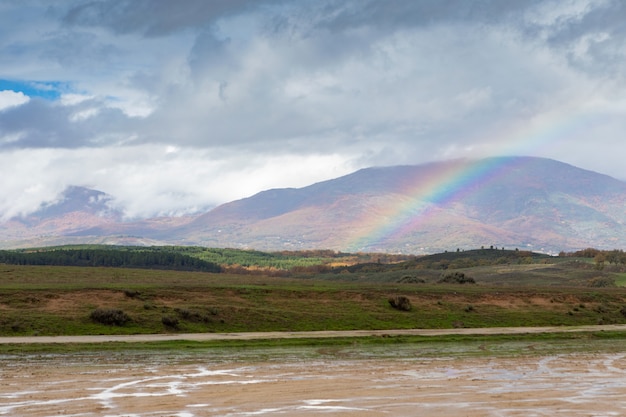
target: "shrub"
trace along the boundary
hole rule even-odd
[[[193,314],[190,310],[186,309],[179,308],[175,308],[174,311],[176,311],[183,319],[187,320],[191,318]]]
[[[120,309],[107,309],[99,308],[91,312],[90,317],[91,319],[96,322],[107,325],[112,325],[121,326],[125,324],[131,320],[129,316]]]
[[[423,283],[427,282],[425,280],[414,276],[413,276],[408,275],[404,276],[398,280],[398,283]]]
[[[410,301],[407,297],[403,296],[393,296],[388,299],[389,304],[394,308],[403,311],[409,311],[413,308]]]
[[[587,284],[588,287],[600,288],[605,287],[614,287],[616,286],[615,282],[612,278],[606,277],[596,277],[591,279],[590,279]]]
[[[184,320],[195,322],[208,322],[210,321],[209,317],[205,314],[201,314],[184,308],[176,308],[175,310],[180,316]]]
[[[609,312],[609,309],[604,305],[598,305],[595,309],[596,312],[599,313],[605,313]]]
[[[125,292],[124,293],[127,297],[131,298],[135,298],[140,296],[140,292],[136,290],[132,290],[128,289],[123,291]]]
[[[448,273],[442,276],[442,278],[437,282],[441,283],[445,283],[464,284],[468,283],[471,284],[475,284],[474,278],[467,276],[462,272],[451,272],[453,273]]]
[[[167,327],[178,329],[179,322],[176,317],[167,316],[163,316],[161,321],[163,322],[161,323]]]

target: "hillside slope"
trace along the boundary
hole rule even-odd
[[[248,198],[225,204],[201,216],[175,232],[172,236],[208,246],[251,247],[268,250],[307,248],[325,248],[348,251],[380,251],[414,253],[428,253],[487,245],[526,248],[545,251],[571,250],[590,246],[609,249],[626,246],[626,183],[607,176],[548,159],[525,157],[500,157],[475,161],[461,160],[413,166],[402,166],[364,169],[343,177],[298,189],[278,189],[265,191]]]
[[[626,247],[626,182],[549,159],[526,157],[500,157],[477,160],[459,160],[411,166],[367,168],[342,177],[301,188],[275,189],[264,191],[250,197],[224,204],[196,217],[148,219],[134,222],[124,221],[121,213],[108,207],[109,196],[99,192],[75,187],[68,190],[58,201],[25,218],[17,218],[0,224],[0,247],[32,246],[69,243],[166,244],[197,245],[215,247],[252,248],[262,250],[325,249],[356,252],[393,252],[420,254],[487,246],[527,249],[546,252],[570,251],[588,247],[610,249]]]

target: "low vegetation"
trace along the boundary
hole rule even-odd
[[[152,269],[90,266],[24,265],[0,264],[0,335],[123,334],[182,332],[294,331],[368,329],[573,325],[626,323],[626,290],[622,288],[626,275],[621,264],[608,264],[599,270],[593,258],[570,256],[550,257],[544,255],[498,249],[479,249],[475,251],[460,251],[409,259],[360,254],[351,255],[328,252],[321,267],[292,268],[279,275],[270,272],[250,273],[255,265],[250,265],[245,273],[229,273],[226,264],[216,264],[222,272],[184,271],[162,268]],[[163,248],[145,248],[146,253],[168,254]],[[120,248],[131,255],[143,249]],[[65,248],[53,250],[93,250],[98,248]],[[42,249],[10,253],[43,253]],[[310,259],[317,259],[324,254],[317,252]],[[184,256],[190,256],[197,249],[190,249]]]
[[[131,321],[130,317],[120,309],[106,308],[98,308],[91,312],[90,317],[92,321],[102,324],[107,325],[122,326],[130,321]]]
[[[437,282],[441,283],[462,284],[475,284],[476,282],[474,278],[467,276],[462,272],[454,271],[456,272],[451,272],[443,274],[442,278]]]
[[[388,299],[389,304],[394,308],[398,310],[405,311],[409,311],[413,308],[412,307],[411,303],[408,297],[402,296],[393,296]]]

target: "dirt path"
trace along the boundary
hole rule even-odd
[[[202,341],[234,340],[275,339],[356,337],[381,336],[430,336],[453,335],[499,335],[522,334],[557,333],[615,331],[626,331],[626,325],[591,325],[585,326],[520,327],[472,328],[450,329],[415,329],[381,330],[322,331],[296,332],[261,332],[166,334],[114,335],[59,336],[5,337],[0,337],[0,344],[38,344],[61,343],[92,343],[115,342],[153,342],[177,340]]]

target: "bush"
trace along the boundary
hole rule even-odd
[[[410,301],[407,297],[403,296],[393,296],[388,299],[389,304],[394,308],[403,311],[409,311],[413,308]]]
[[[121,310],[117,309],[107,309],[99,308],[91,312],[90,317],[91,319],[96,322],[107,325],[112,325],[121,326],[125,324],[131,320],[129,316]]]
[[[163,316],[161,321],[163,322],[161,323],[167,327],[178,329],[179,321],[176,317],[167,316]]]
[[[612,278],[606,277],[595,277],[588,281],[587,286],[590,287],[597,288],[610,287],[614,287],[616,286],[615,282]]]
[[[451,272],[453,273],[448,273],[442,276],[442,278],[437,282],[441,283],[445,283],[464,284],[468,283],[469,284],[475,284],[474,278],[467,276],[462,272]]]
[[[598,305],[595,309],[596,312],[599,313],[604,314],[602,313],[607,313],[611,310],[609,308],[604,305]]]
[[[201,314],[187,309],[176,308],[175,310],[180,316],[184,320],[194,322],[208,322],[210,321],[209,317],[205,314]]]
[[[125,292],[124,293],[127,297],[131,298],[135,298],[140,296],[140,292],[136,290],[132,290],[128,289],[123,291]]]
[[[398,280],[398,283],[423,283],[427,282],[425,280],[414,276],[413,276],[408,275],[404,276]]]

